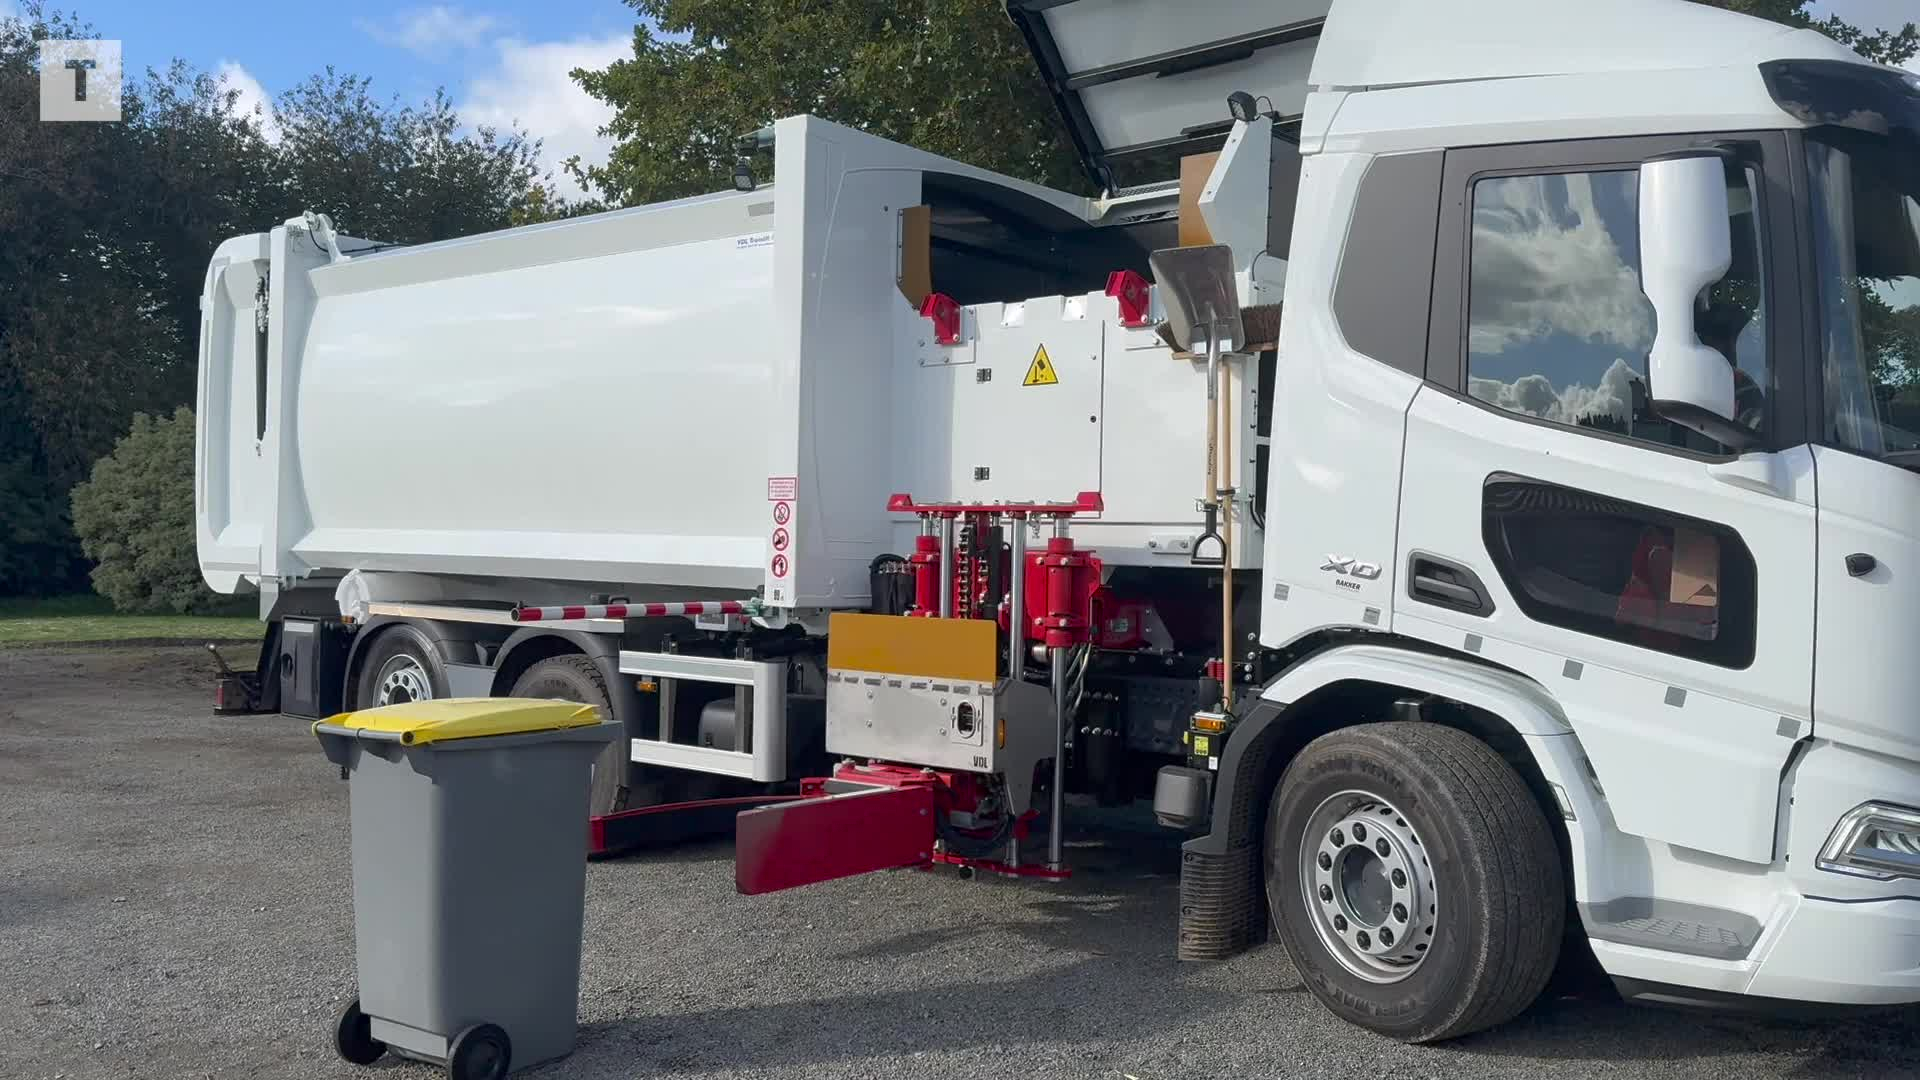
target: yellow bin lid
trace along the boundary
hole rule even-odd
[[[558,700],[501,698],[455,698],[409,702],[339,714],[315,723],[316,732],[322,725],[345,733],[364,732],[396,735],[402,744],[417,745],[440,741],[561,729],[600,723],[598,710],[592,706]]]

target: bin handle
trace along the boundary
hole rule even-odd
[[[411,732],[392,732],[339,726],[316,721],[312,729],[316,735],[323,736],[327,735],[371,741],[405,744],[411,745]]]

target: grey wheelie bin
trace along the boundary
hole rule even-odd
[[[338,715],[313,725],[327,756],[350,782],[351,854],[359,995],[341,1013],[335,1031],[336,1050],[348,1061],[368,1065],[387,1051],[444,1065],[451,1080],[487,1080],[570,1053],[575,1045],[591,766],[595,758],[622,729],[589,706],[546,700],[454,699],[414,702]]]

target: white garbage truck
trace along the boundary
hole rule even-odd
[[[1416,1042],[1498,1025],[1533,1001],[1562,957],[1588,952],[1628,996],[1673,1001],[1920,1002],[1920,350],[1920,78],[1865,62],[1823,36],[1674,0],[1277,0],[1256,4],[1008,0],[1099,196],[1052,191],[802,115],[743,137],[734,191],[410,247],[351,238],[316,212],[220,245],[205,277],[198,400],[197,551],[215,590],[258,593],[269,632],[259,671],[226,687],[255,707],[305,715],[443,695],[561,696],[600,706],[629,736],[595,766],[594,826],[671,834],[676,814],[737,813],[738,885],[752,893],[887,867],[951,864],[1047,879],[1070,873],[1060,835],[1072,808],[1149,799],[1161,823],[1182,830],[1178,955],[1223,958],[1275,932],[1318,1000],[1357,1025]]]

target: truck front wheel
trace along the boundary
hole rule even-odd
[[[1468,733],[1427,723],[1395,722],[1345,728],[1314,740],[1290,763],[1271,802],[1267,823],[1265,877],[1269,906],[1303,983],[1327,1008],[1352,1023],[1409,1043],[1442,1040],[1501,1024],[1534,1002],[1555,968],[1565,917],[1561,860],[1549,826],[1519,775],[1488,746]]]
[[[510,697],[556,699],[596,706],[604,720],[614,718],[612,699],[604,674],[593,660],[584,655],[568,654],[544,658],[530,667],[514,682]],[[629,744],[624,737],[612,741],[593,763],[590,808],[590,815],[599,816],[627,809],[629,800]]]

